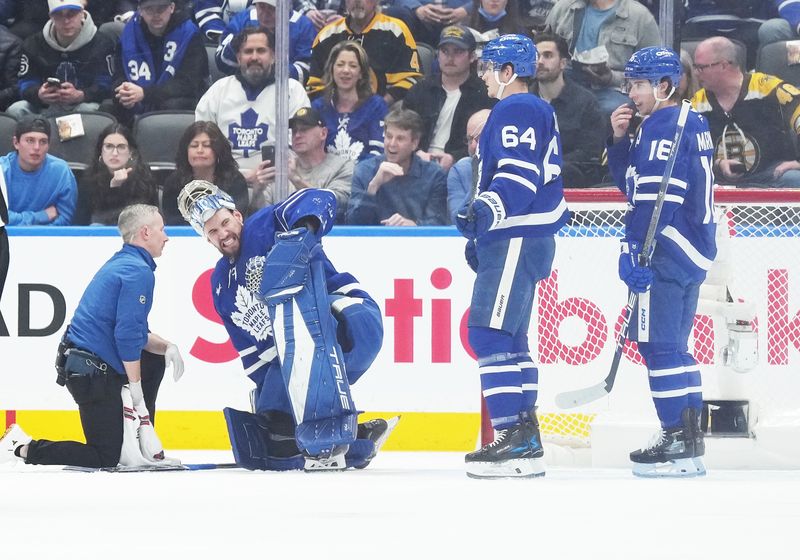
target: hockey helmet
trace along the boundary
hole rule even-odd
[[[669,78],[673,87],[677,87],[681,79],[682,69],[679,55],[667,47],[654,46],[641,49],[635,52],[628,61],[624,69],[624,75],[627,80],[648,80],[653,86],[657,86],[664,78]]]
[[[489,41],[483,48],[480,61],[480,74],[493,69],[499,71],[504,64],[512,64],[516,75],[522,77],[533,77],[536,73],[538,57],[538,52],[532,40],[524,35],[514,34],[507,34]]]
[[[193,180],[185,185],[178,196],[178,208],[182,216],[199,235],[204,235],[204,224],[209,219],[219,210],[225,208],[232,211],[236,209],[233,199],[224,191],[212,183],[204,180]]]

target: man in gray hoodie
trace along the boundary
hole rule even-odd
[[[98,33],[90,14],[84,10],[81,0],[48,0],[50,18],[41,32],[29,37],[24,41],[19,74],[19,88],[21,100],[11,105],[6,111],[18,118],[27,114],[36,113],[55,115],[78,111],[97,110],[101,101],[111,96],[112,67],[114,48],[113,41],[105,35]]]

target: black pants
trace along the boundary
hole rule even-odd
[[[9,244],[6,229],[3,225],[0,229],[0,300],[1,302],[5,282],[6,280],[10,261],[9,254]]]
[[[67,387],[78,405],[81,421],[86,443],[67,441],[33,440],[30,444],[26,461],[30,464],[69,465],[100,468],[116,466],[119,461],[123,439],[123,425],[121,389],[127,382],[127,376],[115,373],[105,376],[99,376],[91,378],[87,376],[68,378]],[[155,415],[155,403],[160,383],[163,378],[165,365],[164,357],[143,351],[141,359],[142,377],[142,385],[145,401],[153,422]]]

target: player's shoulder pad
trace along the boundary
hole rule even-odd
[[[321,237],[330,232],[336,216],[336,198],[332,191],[325,189],[303,189],[293,194],[284,201],[275,207],[275,219],[279,230],[287,231],[293,228],[295,224],[305,217],[315,217],[319,220],[321,227],[316,236]]]

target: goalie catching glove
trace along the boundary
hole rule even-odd
[[[641,254],[641,245],[637,242],[632,241],[628,242],[623,241],[621,245],[621,253],[619,259],[619,277],[628,287],[633,293],[645,293],[650,287],[653,280],[653,273],[649,266],[650,254],[643,261]]]

